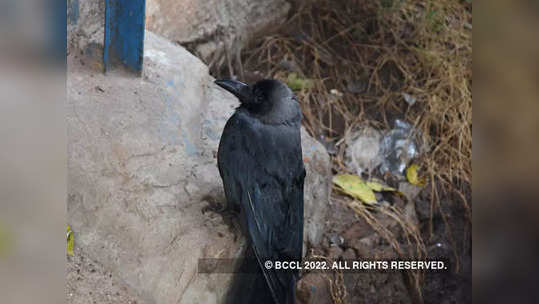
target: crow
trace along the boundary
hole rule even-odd
[[[288,271],[269,269],[265,266],[265,261],[301,261],[302,256],[304,212],[304,186],[305,172],[302,154],[300,129],[302,116],[298,101],[288,86],[276,80],[268,79],[259,81],[252,86],[233,80],[216,80],[216,84],[228,91],[238,98],[241,104],[227,122],[221,137],[217,156],[220,175],[222,179],[227,203],[227,209],[238,213],[241,228],[247,239],[246,261],[255,261],[255,271],[247,275],[237,275],[226,301],[231,304],[254,303],[295,304],[296,282],[298,278],[298,270]]]

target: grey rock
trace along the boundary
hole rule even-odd
[[[284,22],[291,6],[287,0],[221,0],[199,1],[146,0],[146,28],[187,48],[205,62],[211,65],[221,65],[225,63],[228,54],[230,60],[234,62],[242,48],[254,37]],[[102,58],[103,51],[105,0],[68,0],[67,5],[68,10],[67,17],[68,51],[81,51],[86,55],[97,58]]]
[[[357,252],[358,257],[364,258],[368,257],[372,257],[372,253],[375,242],[376,236],[374,235],[370,235],[372,236],[361,238],[363,239],[355,240],[351,241],[351,245]]]
[[[99,263],[87,257],[81,249],[76,247],[74,251],[74,256],[68,256],[66,266],[66,302],[72,304],[79,304],[100,303],[131,304],[136,303],[136,298],[129,293],[123,284],[116,279],[115,275],[108,271]]]
[[[330,283],[323,273],[315,272],[306,274],[298,283],[297,290],[297,298],[299,303],[304,304],[324,304],[333,302],[331,296]]]
[[[329,245],[332,246],[342,246],[344,243],[344,238],[341,236],[335,233],[331,233],[328,237],[329,241]]]
[[[404,194],[408,200],[412,200],[411,201],[415,200],[423,188],[423,187],[416,186],[411,184],[407,182],[400,182],[398,187],[398,191]]]
[[[349,248],[347,249],[346,249],[342,255],[342,258],[345,260],[349,260],[349,261],[357,259],[356,258],[356,254],[354,250],[355,249]]]
[[[304,233],[304,239],[310,244],[316,246],[322,241],[323,232],[325,231],[329,208],[329,198],[331,191],[331,166],[330,159],[323,145],[314,139],[302,128],[302,147],[306,172],[304,195],[304,214],[305,218]]]
[[[222,216],[209,211],[203,212],[209,201],[225,202],[215,156],[222,128],[238,103],[233,96],[214,85],[207,66],[184,49],[150,32],[146,32],[144,73],[142,79],[125,74],[120,70],[105,75],[76,60],[73,55],[68,57],[68,99],[66,110],[68,133],[68,222],[76,234],[76,246],[83,248],[90,258],[98,262],[118,279],[140,303],[219,303],[227,290],[231,278],[230,274],[197,274],[198,258],[232,258],[240,256],[244,243],[243,238],[234,238],[234,229],[227,224]],[[327,212],[330,184],[329,158],[323,147],[303,132],[303,145],[307,174],[305,192],[305,241],[315,245],[319,243]]]
[[[220,0],[198,1],[152,0],[147,0],[146,23],[148,29],[188,48],[207,63],[213,63],[222,64],[225,60],[225,49],[229,51],[229,55],[233,61],[239,51],[249,39],[273,26],[280,24],[284,21],[290,8],[290,4],[284,0]]]
[[[336,246],[332,246],[328,248],[326,253],[328,258],[332,260],[336,260],[343,254],[343,250],[340,247]]]
[[[92,56],[99,56],[100,51],[102,54],[104,36],[105,0],[67,0],[67,38],[69,49],[76,49],[91,53]]]

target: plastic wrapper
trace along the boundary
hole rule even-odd
[[[380,147],[380,153],[383,157],[383,158],[380,168],[382,174],[390,173],[396,176],[403,176],[404,171],[412,159],[418,156],[420,152],[419,149],[418,140],[420,133],[416,130],[408,123],[402,120],[396,119],[394,124],[394,128],[388,132],[382,139]]]

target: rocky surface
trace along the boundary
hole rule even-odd
[[[231,62],[235,62],[240,50],[254,37],[282,23],[286,18],[291,6],[287,0],[220,0],[198,1],[146,0],[146,28],[166,38],[187,48],[210,66],[225,64],[228,57]],[[69,51],[79,51],[88,56],[102,58],[103,51],[105,0],[67,0],[67,23],[68,45]]]
[[[209,205],[224,202],[224,195],[216,164],[216,152],[222,128],[238,103],[233,96],[214,85],[206,65],[184,49],[148,31],[145,43],[145,64],[143,78],[136,78],[119,70],[104,74],[93,65],[86,63],[92,59],[73,51],[68,57],[68,101],[66,110],[68,134],[68,222],[75,233],[75,246],[84,249],[85,254],[113,276],[138,303],[219,303],[227,289],[231,276],[227,274],[197,274],[197,262],[199,258],[235,258],[241,253],[243,240],[221,215],[206,210]],[[320,242],[328,209],[330,170],[329,158],[323,147],[304,132],[302,141],[307,172],[305,195],[305,240],[315,246]]]
[[[298,283],[297,290],[297,298],[299,303],[304,304],[325,304],[333,302],[331,296],[329,279],[321,273],[309,273],[303,277]]]
[[[254,36],[273,26],[277,25],[284,21],[290,8],[290,4],[285,0],[220,0],[198,1],[152,0],[147,0],[146,20],[148,29],[184,46],[201,58],[208,64],[216,63],[221,65],[225,60],[225,51],[226,49],[231,60],[235,60],[235,56],[239,55],[238,51]]]
[[[101,57],[103,49],[105,14],[105,0],[67,0],[67,29],[68,51],[75,50],[81,51],[91,56]]]
[[[67,256],[66,290],[67,294],[67,303],[74,304],[87,304],[104,303],[127,304],[138,304],[136,297],[132,295],[126,286],[122,282],[118,280],[116,275],[111,272],[106,270],[104,266],[88,257],[80,248],[75,248],[74,252],[74,256]]]

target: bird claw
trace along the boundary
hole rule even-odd
[[[241,226],[237,220],[239,212],[232,204],[222,203],[217,201],[213,198],[204,198],[208,203],[208,205],[202,208],[202,213],[211,212],[221,215],[224,222],[227,225],[234,236],[234,243],[238,238],[238,232],[241,231]]]
[[[208,211],[214,212],[215,213],[222,214],[227,212],[229,208],[228,204],[225,201],[224,203],[220,202],[214,197],[208,195],[203,198],[203,201],[207,201],[208,205],[202,208],[202,212],[205,213]]]

